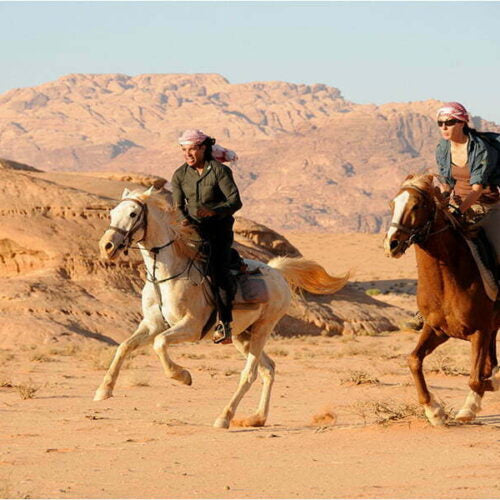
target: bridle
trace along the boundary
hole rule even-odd
[[[108,229],[114,230],[125,236],[118,248],[121,249],[125,248],[125,254],[131,248],[138,249],[142,248],[130,246],[133,242],[133,237],[139,230],[143,229],[143,237],[134,243],[139,243],[146,240],[147,232],[147,222],[148,208],[146,203],[134,198],[124,198],[119,202],[129,201],[133,202],[140,206],[141,211],[128,231],[119,227],[110,225]],[[165,244],[145,250],[153,254],[153,266],[151,274],[146,267],[146,280],[152,283],[159,298],[160,308],[162,303],[161,296],[158,285],[165,282],[178,278],[187,271],[189,279],[190,269],[194,266],[203,277],[203,281],[207,275],[194,264],[196,257],[190,259],[184,269],[180,272],[166,278],[160,279],[156,278],[157,258],[161,250],[168,247],[174,243],[177,238],[173,238]]]
[[[135,203],[140,206],[141,210],[138,217],[134,221],[130,229],[126,230],[119,227],[110,225],[108,229],[110,229],[118,232],[124,236],[122,243],[117,247],[120,249],[126,248],[125,252],[127,252],[131,245],[133,236],[141,229],[143,229],[143,237],[135,243],[139,243],[145,240],[147,235],[147,222],[148,208],[146,203],[134,198],[125,198],[121,200],[117,206],[123,202],[130,201]]]
[[[430,205],[431,206],[433,213],[431,218],[426,222],[420,226],[416,227],[409,227],[391,222],[390,227],[393,227],[409,235],[408,239],[400,243],[403,247],[402,251],[404,252],[410,246],[415,243],[418,244],[424,243],[429,237],[443,232],[452,226],[447,224],[437,231],[431,232],[431,229],[437,219],[438,212],[435,201]],[[410,186],[403,188],[403,190],[412,189],[418,193],[421,194],[424,200],[424,207],[429,207],[429,194],[425,191],[415,186]]]

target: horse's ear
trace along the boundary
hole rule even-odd
[[[406,181],[414,178],[415,176],[414,174],[410,174],[403,180]]]
[[[130,193],[129,189],[125,188],[124,189],[124,190],[122,194],[122,199],[124,199],[128,197]]]
[[[151,185],[143,194],[147,196],[151,196],[155,190],[154,185]]]

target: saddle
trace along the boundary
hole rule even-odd
[[[236,293],[233,302],[233,306],[245,304],[257,304],[267,302],[269,297],[267,286],[262,276],[262,273],[259,267],[251,269],[240,256],[236,249],[232,248],[230,265],[231,273],[236,285]]]

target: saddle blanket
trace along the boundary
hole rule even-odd
[[[237,291],[233,302],[235,305],[240,304],[255,304],[264,303],[269,300],[269,295],[267,286],[260,272],[255,272],[253,273],[244,273],[236,276],[237,284]]]
[[[474,242],[468,238],[464,238],[468,245],[478,268],[482,279],[484,288],[488,298],[494,302],[497,300],[499,290],[497,282],[492,272],[486,267],[481,258],[480,253],[477,248]]]

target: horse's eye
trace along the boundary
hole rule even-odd
[[[412,207],[413,208],[411,209],[415,211],[419,209],[419,205],[415,205]]]
[[[133,211],[130,215],[131,218],[135,218],[137,214],[134,212]]]

